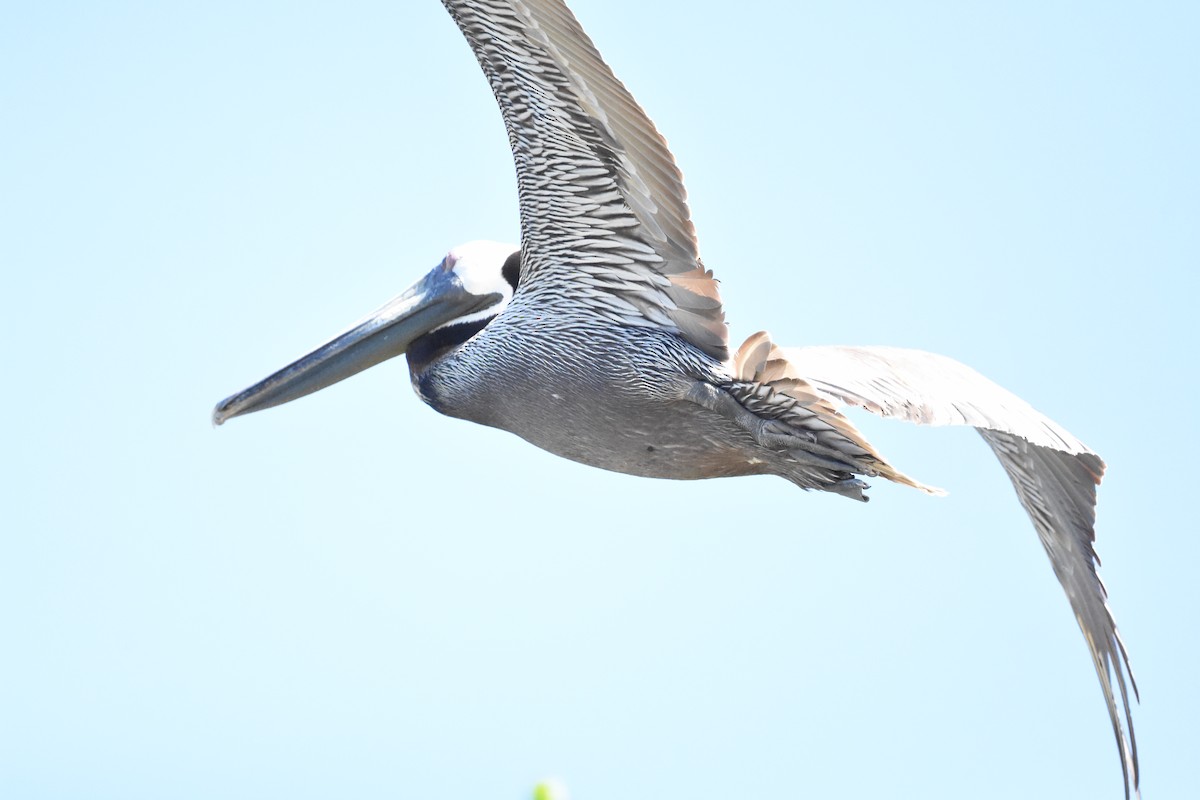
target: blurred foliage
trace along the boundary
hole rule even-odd
[[[553,779],[549,779],[539,783],[534,789],[533,800],[569,800],[569,795],[565,785],[560,781]]]

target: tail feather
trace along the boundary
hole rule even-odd
[[[944,490],[926,485],[897,470],[880,454],[839,410],[836,398],[823,392],[802,377],[780,349],[772,342],[768,333],[760,331],[750,336],[741,346],[734,357],[734,373],[739,381],[767,387],[771,393],[789,398],[792,406],[798,405],[803,413],[789,414],[785,408],[780,417],[794,427],[806,430],[823,429],[835,434],[841,445],[839,449],[845,451],[847,444],[861,453],[849,453],[868,475],[876,475],[933,495],[945,494]]]

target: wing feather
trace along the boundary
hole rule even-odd
[[[1131,791],[1140,796],[1137,752],[1128,691],[1138,694],[1126,651],[1107,602],[1107,592],[1097,573],[1094,532],[1096,489],[1106,468],[1102,460],[1069,432],[1032,408],[1028,403],[955,360],[926,352],[886,347],[805,347],[773,350],[771,357],[782,364],[777,369],[797,375],[827,397],[886,416],[928,425],[967,425],[976,427],[1000,460],[1036,530],[1085,637],[1101,684],[1120,755],[1128,799]]]
[[[661,325],[678,334],[721,362],[728,358],[728,336],[716,281],[701,264],[681,174],[662,136],[619,79],[615,77],[562,0],[442,0],[474,52],[493,89],[505,123],[516,164],[522,227],[522,274],[518,294],[530,296],[547,289],[612,319],[612,308],[596,292],[616,293],[634,309],[622,322],[634,326]],[[613,279],[600,285],[579,283],[578,263],[602,263]]]

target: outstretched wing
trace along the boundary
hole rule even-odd
[[[680,173],[661,135],[621,82],[615,77],[562,0],[443,0],[481,64],[501,109],[516,163],[522,231],[521,295],[547,291],[625,325],[662,327],[677,333],[722,362],[728,357],[726,325],[715,279],[701,264]]]
[[[1097,560],[1094,548],[1095,492],[1105,469],[1103,461],[1076,438],[1016,396],[956,360],[926,352],[888,347],[810,347],[775,349],[772,355],[825,396],[878,414],[927,425],[967,425],[976,427],[997,455],[1035,527],[1087,641],[1101,683],[1121,757],[1127,795],[1138,790],[1138,762],[1129,701],[1129,688],[1138,695],[1127,655],[1108,605],[1106,591],[1096,571]],[[1121,695],[1119,709],[1113,683]]]

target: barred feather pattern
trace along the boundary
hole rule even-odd
[[[613,75],[575,19],[561,0],[442,0],[477,56],[501,109],[516,164],[522,231],[521,293],[537,296],[540,304],[571,303],[627,327],[657,327],[675,333],[719,362],[728,359],[728,335],[716,282],[700,261],[681,175],[662,137],[623,85]]]
[[[764,452],[749,435],[726,418],[687,400],[687,393],[699,379],[716,385],[729,381],[728,369],[667,330],[626,326],[593,316],[554,311],[516,299],[478,335],[412,376],[419,396],[441,413],[510,431],[543,449],[581,463],[628,474],[675,479],[697,479],[780,472],[786,455]]]
[[[735,355],[732,372],[739,378],[724,387],[746,408],[761,418],[782,421],[794,434],[806,438],[810,444],[804,451],[824,457],[835,463],[840,462],[845,472],[838,481],[855,474],[871,477],[879,476],[933,494],[941,494],[942,490],[924,485],[893,468],[828,398],[791,370],[766,332],[759,332],[748,338]],[[817,481],[811,488],[828,488],[839,481],[830,482],[828,474],[818,471],[809,476]],[[857,499],[867,499],[859,493]]]

